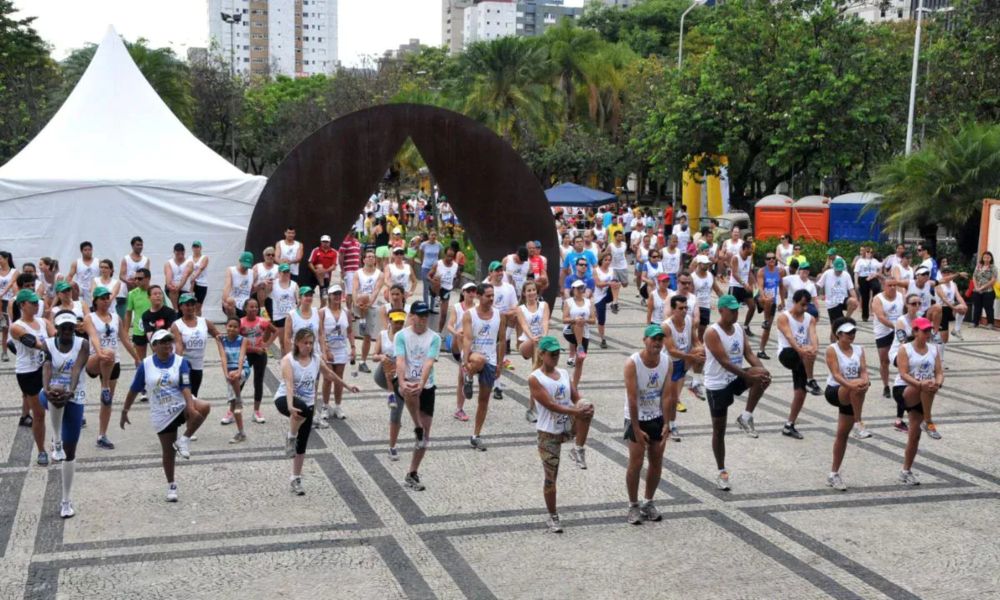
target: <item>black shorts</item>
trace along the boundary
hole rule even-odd
[[[287,316],[281,319],[272,320],[272,324],[281,332],[283,332]]]
[[[939,331],[947,331],[948,327],[950,323],[955,321],[954,313],[952,308],[948,306],[942,306],[942,314],[941,321],[939,327]]]
[[[132,335],[131,337],[133,345],[137,347],[144,347],[148,346],[148,338],[144,335]]]
[[[426,388],[421,391],[419,399],[419,406],[420,412],[430,417],[433,417],[435,404],[436,387],[429,388]]]
[[[577,340],[575,334],[571,333],[564,333],[564,339],[570,344],[576,346],[582,346],[585,353],[589,350],[589,338],[584,338],[581,345]]]
[[[833,386],[827,385],[824,392],[824,396],[828,403],[838,408],[839,410],[839,414],[843,415],[854,416],[853,406],[849,404],[845,405],[840,404],[838,395],[839,391],[839,386]]]
[[[40,367],[38,370],[28,373],[17,373],[16,378],[22,394],[29,396],[38,396],[43,388],[42,370]]]
[[[894,386],[892,390],[892,395],[898,406],[902,406],[907,411],[911,411],[923,414],[922,403],[918,401],[915,406],[906,406],[903,394],[904,390],[908,386],[904,385]]]
[[[827,311],[831,324],[844,316],[844,314],[847,309],[848,299],[846,299],[837,305],[827,305]]]
[[[704,307],[699,307],[699,324],[706,327],[711,324],[711,309]]]
[[[120,363],[116,362],[111,372],[110,376],[110,380],[113,381],[118,380],[120,375]],[[93,373],[88,369],[85,368],[87,375],[92,379],[99,377],[100,371]]]
[[[895,332],[891,332],[886,335],[875,339],[875,343],[877,348],[889,348],[892,344],[895,337]]]
[[[447,301],[450,299],[450,294],[452,290],[441,288],[436,296],[442,300]]]
[[[175,433],[186,421],[186,410],[182,410],[171,422],[167,427],[159,431],[158,434],[159,435],[171,433]]]
[[[649,436],[650,442],[658,442],[663,439],[662,434],[664,426],[664,418],[662,416],[649,420],[639,420],[640,430]],[[636,442],[630,419],[624,419],[624,432],[623,439],[632,442]]]
[[[792,347],[787,347],[782,350],[778,356],[780,364],[792,372],[793,380],[793,389],[800,390],[806,389],[807,377],[804,365],[798,353]]]
[[[726,387],[719,390],[706,390],[706,396],[712,418],[726,417],[728,407],[733,404],[735,397],[744,393],[749,388],[744,379],[738,377],[727,385]]]
[[[208,289],[207,286],[203,286],[195,284],[193,287],[195,297],[198,304],[203,304],[206,297]]]
[[[733,286],[729,288],[729,294],[735,297],[740,304],[746,304],[752,299],[752,295],[745,288]]]

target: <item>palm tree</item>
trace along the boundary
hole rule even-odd
[[[556,87],[562,96],[564,116],[567,121],[575,120],[578,101],[582,100],[584,106],[593,105],[595,98],[590,69],[592,56],[596,54],[603,44],[599,34],[594,30],[577,27],[571,19],[563,19],[555,26],[548,29],[541,38],[542,43],[547,47],[554,75]]]
[[[460,72],[472,74],[463,87],[464,97],[463,112],[485,124],[515,146],[529,133],[539,139],[552,139],[558,130],[558,125],[552,117],[557,111],[553,109],[552,95],[546,80],[550,63],[546,49],[532,40],[518,37],[504,37],[488,42],[478,42],[469,46],[460,59]]]
[[[935,138],[923,149],[906,157],[899,157],[881,167],[872,178],[872,187],[883,194],[879,209],[888,228],[893,229],[903,224],[917,224],[927,231],[934,232],[939,224],[954,233],[960,249],[966,256],[975,254],[979,230],[980,212],[983,198],[1000,196],[1000,125],[969,124]]]
[[[603,44],[600,50],[586,59],[586,70],[589,74],[588,89],[588,110],[590,118],[599,129],[612,133],[618,130],[622,120],[623,96],[627,88],[626,68],[637,59],[637,55],[624,43]]]

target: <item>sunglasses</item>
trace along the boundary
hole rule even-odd
[[[767,261],[768,260],[775,260],[776,257],[772,255],[770,255],[765,257]]]

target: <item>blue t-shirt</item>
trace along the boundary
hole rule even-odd
[[[421,265],[422,269],[428,269],[432,268],[439,258],[442,248],[441,243],[425,241],[426,242],[421,243],[420,248],[423,253],[423,257]]]
[[[598,263],[597,259],[593,252],[585,249],[584,251],[580,252],[573,250],[567,253],[566,257],[563,263],[563,268],[568,269],[573,273],[575,273],[575,266],[578,259],[582,257],[586,259],[588,265],[586,273],[587,277],[592,277],[592,267],[596,266]]]
[[[155,355],[152,356],[153,364],[158,367],[166,369],[171,367],[177,359],[181,360],[180,370],[181,378],[180,388],[190,388],[190,374],[191,368],[188,360],[172,353],[167,361],[162,361]],[[144,361],[139,364],[129,390],[137,393],[141,393],[146,385],[144,366]]]
[[[232,371],[240,368],[237,363],[238,362],[243,340],[242,336],[237,335],[235,340],[230,340],[228,335],[220,337],[220,340],[223,346],[226,358],[227,370]],[[250,366],[248,361],[245,356],[242,368],[244,371],[250,371]]]
[[[572,285],[575,281],[580,280],[584,282],[587,288],[592,292],[594,292],[596,287],[593,278],[589,276],[585,276],[582,278],[578,277],[575,273],[571,275],[566,277],[565,282],[565,289],[570,289]]]
[[[609,212],[605,212],[603,216],[603,228],[609,228],[613,220],[613,215]]]

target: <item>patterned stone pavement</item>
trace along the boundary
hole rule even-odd
[[[36,467],[29,429],[17,427],[20,398],[10,362],[0,370],[0,599],[295,598],[313,596],[392,598],[502,598],[654,596],[668,598],[998,598],[1000,547],[994,524],[1000,519],[999,402],[996,392],[1000,340],[994,332],[968,330],[946,350],[947,380],[934,409],[943,440],[924,438],[915,468],[923,484],[909,489],[896,484],[905,438],[892,429],[893,403],[872,390],[864,412],[874,438],[851,440],[842,473],[851,490],[843,494],[826,487],[836,414],[822,398],[810,396],[800,419],[801,442],[779,435],[791,396],[791,377],[773,360],[766,363],[777,377],[757,410],[758,440],[730,431],[728,446],[734,491],[715,491],[708,408],[690,395],[679,423],[684,439],[670,443],[658,500],[665,521],[635,527],[625,524],[625,447],[622,441],[622,360],[639,346],[642,311],[629,290],[620,315],[609,315],[608,350],[592,350],[582,384],[583,395],[597,406],[586,471],[576,469],[565,455],[559,481],[559,501],[566,532],[560,536],[544,533],[540,467],[532,428],[524,419],[527,363],[517,358],[505,399],[493,402],[484,434],[490,450],[482,454],[467,447],[471,424],[453,420],[456,368],[450,357],[440,359],[433,442],[420,474],[429,489],[412,493],[401,486],[413,437],[405,420],[400,462],[388,462],[385,394],[363,375],[357,381],[364,391],[346,398],[347,419],[313,435],[305,467],[306,497],[292,497],[287,490],[289,465],[280,448],[286,421],[273,409],[274,376],[268,376],[264,425],[248,424],[248,443],[228,445],[233,428],[219,425],[225,399],[217,360],[208,363],[203,394],[215,411],[192,446],[192,459],[177,465],[181,502],[167,505],[158,444],[142,405],[135,405],[131,429],[110,431],[116,451],[95,449],[97,405],[90,401],[73,494],[78,516],[65,522],[58,518],[59,466]],[[870,326],[864,324],[858,339],[874,358]],[[132,368],[123,368],[123,389],[131,380]],[[96,399],[97,385],[91,380],[87,391]],[[817,380],[823,381],[826,366],[817,366]]]

